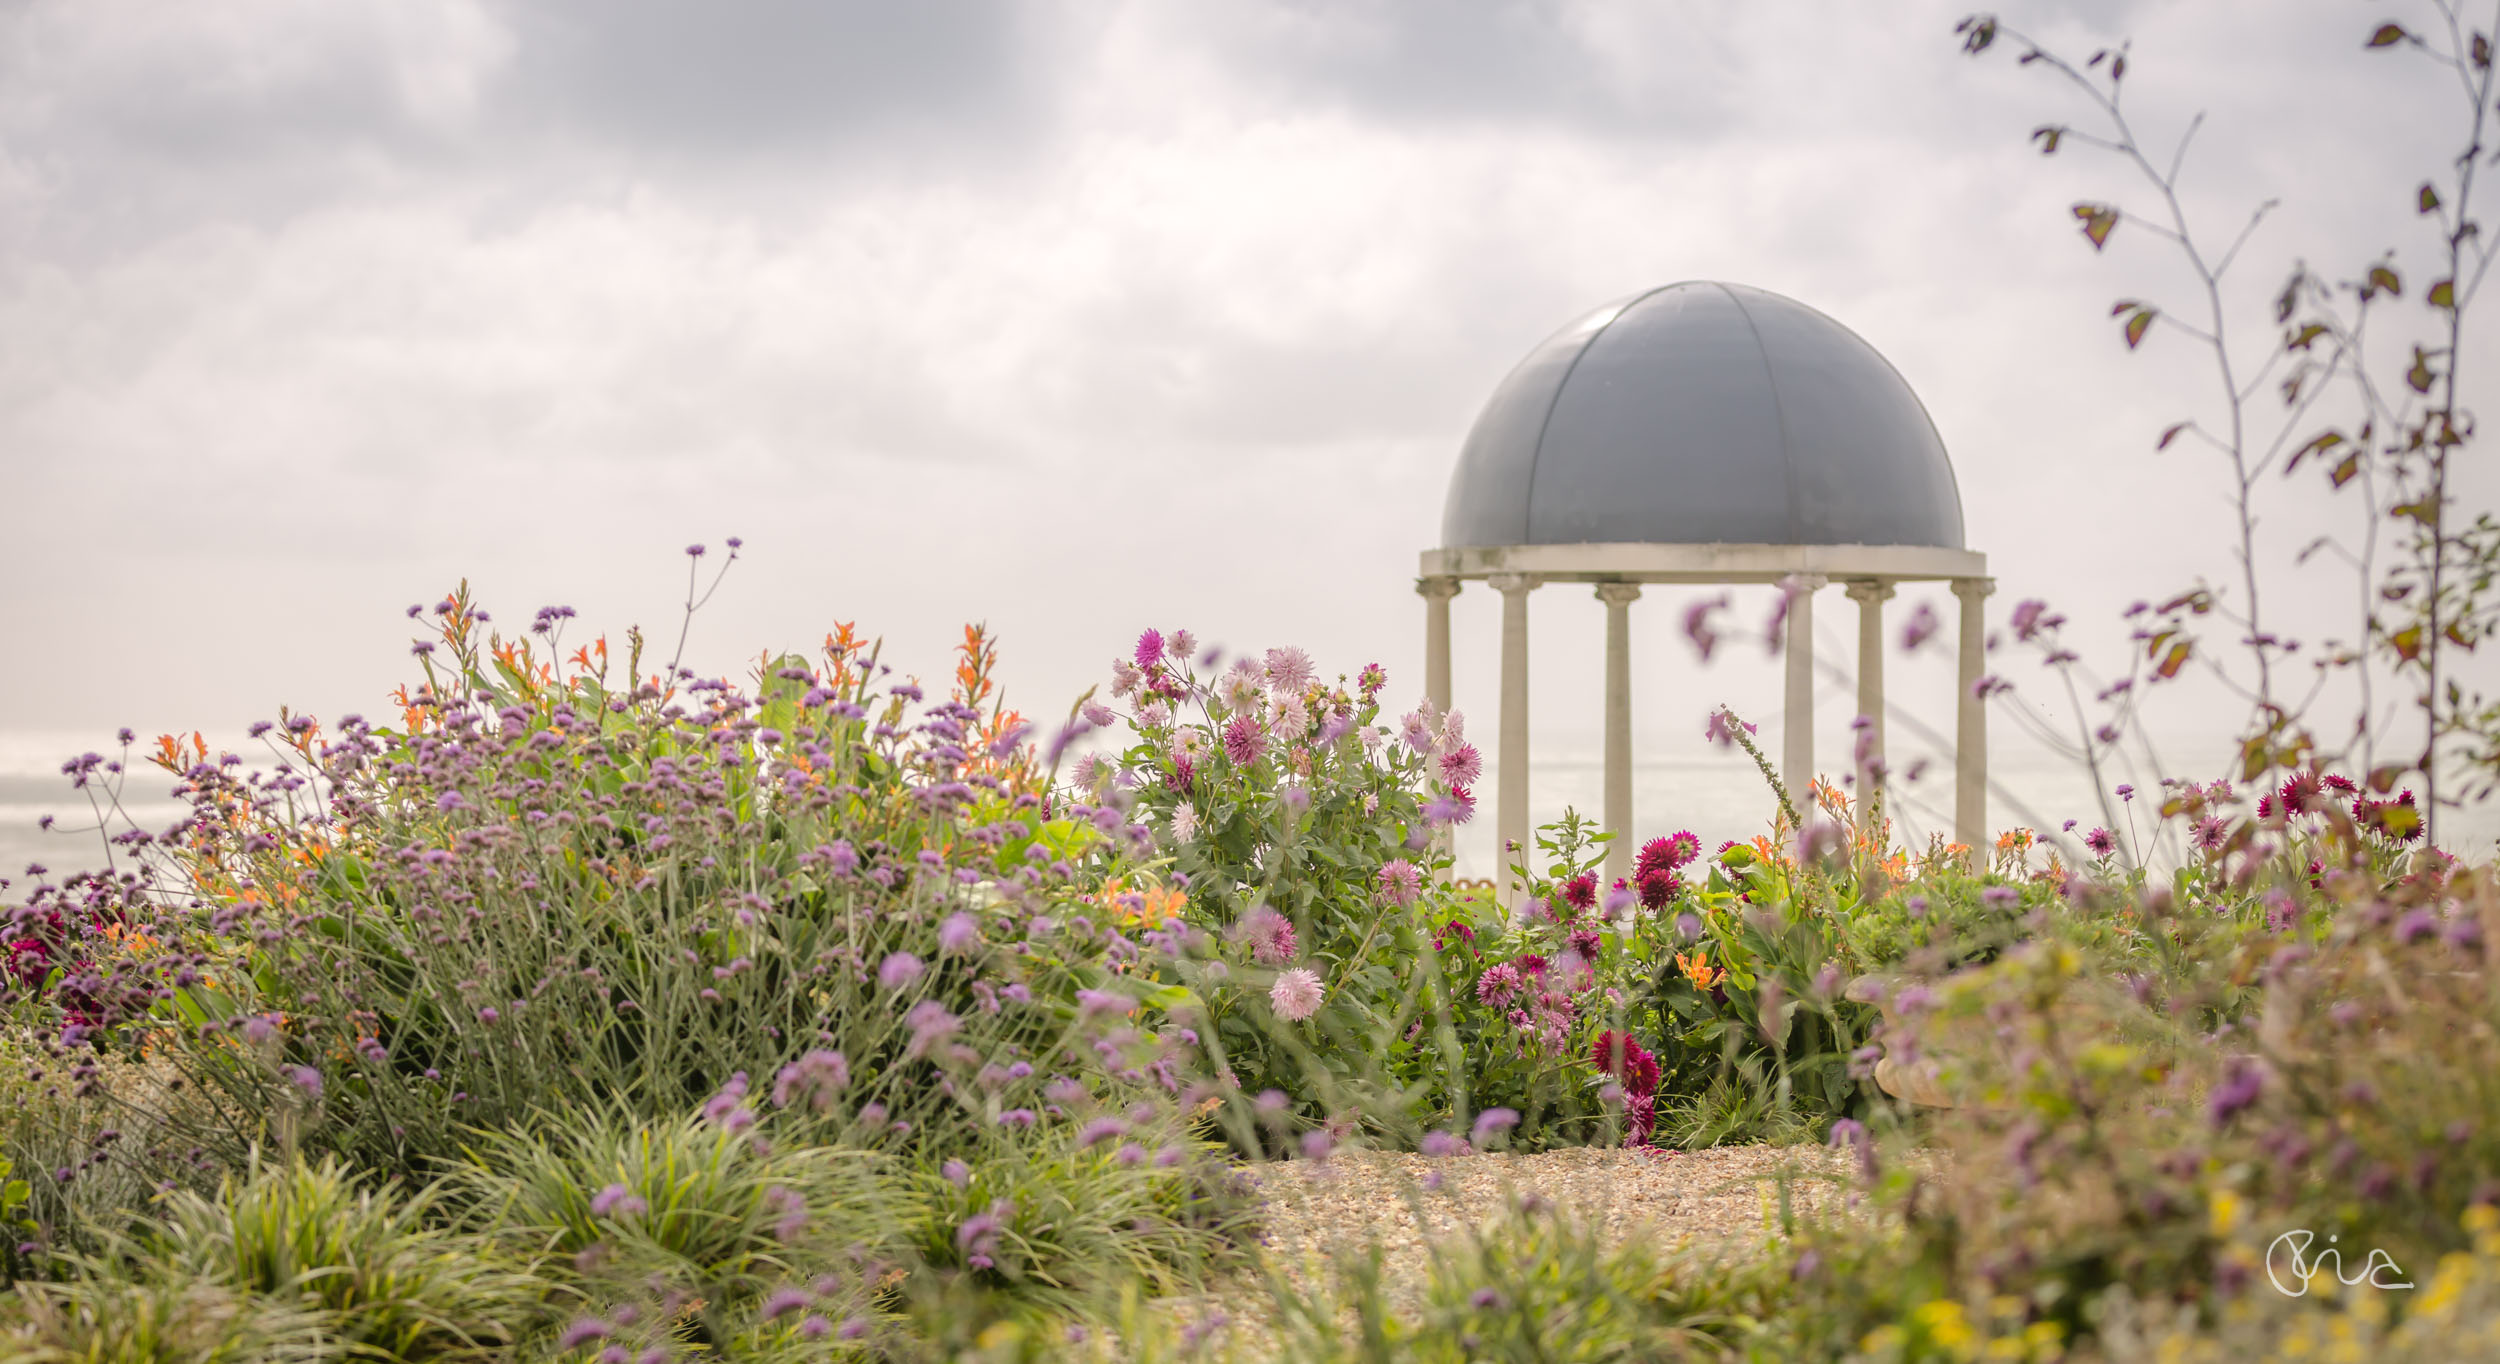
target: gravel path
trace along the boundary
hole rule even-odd
[[[1264,1233],[1271,1264],[1306,1288],[1325,1282],[1331,1264],[1374,1243],[1381,1247],[1387,1295],[1402,1310],[1417,1305],[1429,1262],[1426,1241],[1470,1230],[1531,1194],[1587,1221],[1611,1244],[1647,1237],[1660,1249],[1747,1252],[1776,1237],[1775,1177],[1783,1168],[1801,1176],[1790,1187],[1799,1210],[1846,1196],[1846,1159],[1819,1147],[1746,1146],[1689,1151],[1577,1148],[1530,1155],[1486,1154],[1440,1159],[1408,1154],[1350,1152],[1322,1161],[1292,1161],[1249,1169],[1264,1195]],[[1270,1305],[1259,1283],[1246,1279],[1205,1299],[1166,1302],[1188,1319],[1219,1309],[1229,1318],[1231,1343],[1249,1358],[1263,1357]],[[1439,1188],[1424,1184],[1437,1171]]]
[[[1682,1240],[1755,1246],[1771,1233],[1766,1225],[1775,1174],[1785,1167],[1805,1176],[1791,1197],[1807,1203],[1829,1195],[1844,1167],[1832,1153],[1816,1147],[1745,1146],[1679,1152],[1650,1149],[1573,1148],[1532,1155],[1489,1154],[1443,1159],[1408,1154],[1356,1153],[1320,1162],[1294,1161],[1252,1170],[1266,1195],[1266,1229],[1269,1252],[1288,1262],[1377,1239],[1393,1262],[1405,1255],[1421,1256],[1425,1238],[1462,1231],[1501,1211],[1510,1199],[1533,1194],[1587,1220],[1612,1241],[1645,1235],[1668,1247]],[[1420,1185],[1436,1169],[1442,1176],[1439,1190],[1426,1190]]]

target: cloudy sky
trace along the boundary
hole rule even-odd
[[[2231,572],[2219,466],[2152,437],[2177,417],[2214,411],[2208,356],[2162,329],[2131,356],[2107,314],[2117,296],[2193,304],[2162,244],[2127,225],[2095,256],[2066,213],[2076,198],[2146,199],[2107,158],[2032,155],[2027,131],[2084,111],[2041,72],[1959,55],[1950,4],[1345,0],[481,3],[476,0],[12,0],[0,20],[0,757],[95,745],[115,726],[231,733],[274,708],[374,712],[407,663],[404,609],[467,578],[506,621],[564,602],[596,628],[675,627],[687,543],[743,536],[747,552],[695,627],[694,662],[715,671],[853,618],[933,676],[963,620],[999,630],[1014,701],[1057,711],[1146,623],[1241,646],[1301,642],[1332,669],[1379,659],[1420,688],[1415,552],[1433,544],[1453,455],[1490,388],[1536,340],[1595,304],[1678,278],[1746,281],[1811,303],[1870,339],[1921,393],[1956,460],[1971,536],[2002,584],[1994,606],[2050,597],[2090,652],[2118,649],[2126,602]],[[2341,273],[2428,239],[2407,208],[2457,100],[2417,62],[2359,50],[2370,26],[2408,11],[2363,0],[2015,3],[2005,18],[2077,53],[2133,37],[2130,110],[2163,147],[2201,109],[2187,208],[2222,239],[2259,200],[2283,205],[2243,255],[2230,304],[2253,358],[2265,350],[2265,302],[2295,258]],[[1749,648],[1701,669],[1675,628],[1686,594],[1654,590],[1635,613],[1646,756],[1703,761],[1699,722],[1715,699],[1774,715],[1776,666]],[[1602,609],[1579,588],[1537,598],[1536,726],[1557,754],[1586,753],[1596,730]],[[2306,480],[2268,486],[2263,552],[2277,562],[2353,515]],[[2349,576],[2312,564],[2268,604],[2309,635],[2351,634]],[[1482,590],[1459,599],[1460,703],[1491,720],[1494,606]],[[2236,716],[2186,687],[2157,722],[2185,756]],[[1941,657],[1897,664],[1898,700],[1949,726],[1950,669]],[[2048,682],[2009,658],[2018,705],[2052,707]],[[1822,617],[1835,659],[1853,623],[1836,591]],[[1821,720],[1836,754],[1849,711],[1836,680]]]

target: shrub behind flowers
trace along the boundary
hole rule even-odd
[[[1414,969],[1419,923],[1449,896],[1434,874],[1449,863],[1431,835],[1473,809],[1468,786],[1481,766],[1457,716],[1413,711],[1395,735],[1380,719],[1386,673],[1375,664],[1331,686],[1299,648],[1279,648],[1225,662],[1184,632],[1148,631],[1114,669],[1111,698],[1123,706],[1133,742],[1110,762],[1081,762],[1074,774],[1078,790],[1101,802],[1126,801],[1166,855],[1197,937],[1184,978],[1208,1011],[1210,1039],[1240,1090],[1287,1092],[1310,1113],[1362,1107],[1376,1118],[1402,1105],[1381,1092],[1378,1057],[1416,1051],[1411,1032],[1432,1007],[1428,980]],[[1121,716],[1108,706],[1089,705],[1087,718],[1107,727]]]

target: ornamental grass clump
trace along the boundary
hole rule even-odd
[[[482,1141],[451,1181],[474,1220],[507,1255],[530,1259],[559,1290],[550,1299],[573,1306],[566,1320],[602,1320],[614,1337],[693,1335],[715,1343],[739,1333],[773,1289],[797,1284],[810,1292],[810,1308],[840,1320],[873,1304],[883,1276],[901,1264],[895,1229],[904,1214],[895,1181],[876,1152],[819,1145],[774,1144],[755,1123],[734,1123],[697,1112],[659,1123],[596,1111],[552,1118],[528,1130],[497,1134]]]
[[[332,1159],[314,1164],[300,1159],[253,1161],[211,1195],[175,1190],[131,1234],[68,1281],[23,1290],[32,1339],[73,1359],[370,1358],[411,1361],[489,1358],[520,1339],[543,1314],[544,1284],[487,1240],[443,1225],[439,1186],[410,1193],[360,1177]]]

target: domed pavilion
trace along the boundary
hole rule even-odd
[[[1985,832],[1986,739],[1980,680],[1989,578],[1984,554],[1968,550],[1957,484],[1941,440],[1915,392],[1874,348],[1829,316],[1780,295],[1740,285],[1685,281],[1593,310],[1531,351],[1496,389],[1465,441],[1447,493],[1440,547],[1422,553],[1417,591],[1427,599],[1427,692],[1445,711],[1451,700],[1450,601],[1469,580],[1483,580],[1503,595],[1496,826],[1504,848],[1528,846],[1528,596],[1546,583],[1589,583],[1607,607],[1604,804],[1611,875],[1628,874],[1632,849],[1629,609],[1646,583],[1786,585],[1783,779],[1801,797],[1814,772],[1812,608],[1819,589],[1838,582],[1856,605],[1858,710],[1872,725],[1860,791],[1880,780],[1885,708],[1883,604],[1901,582],[1946,581],[1960,604],[1955,839],[1977,847]]]

